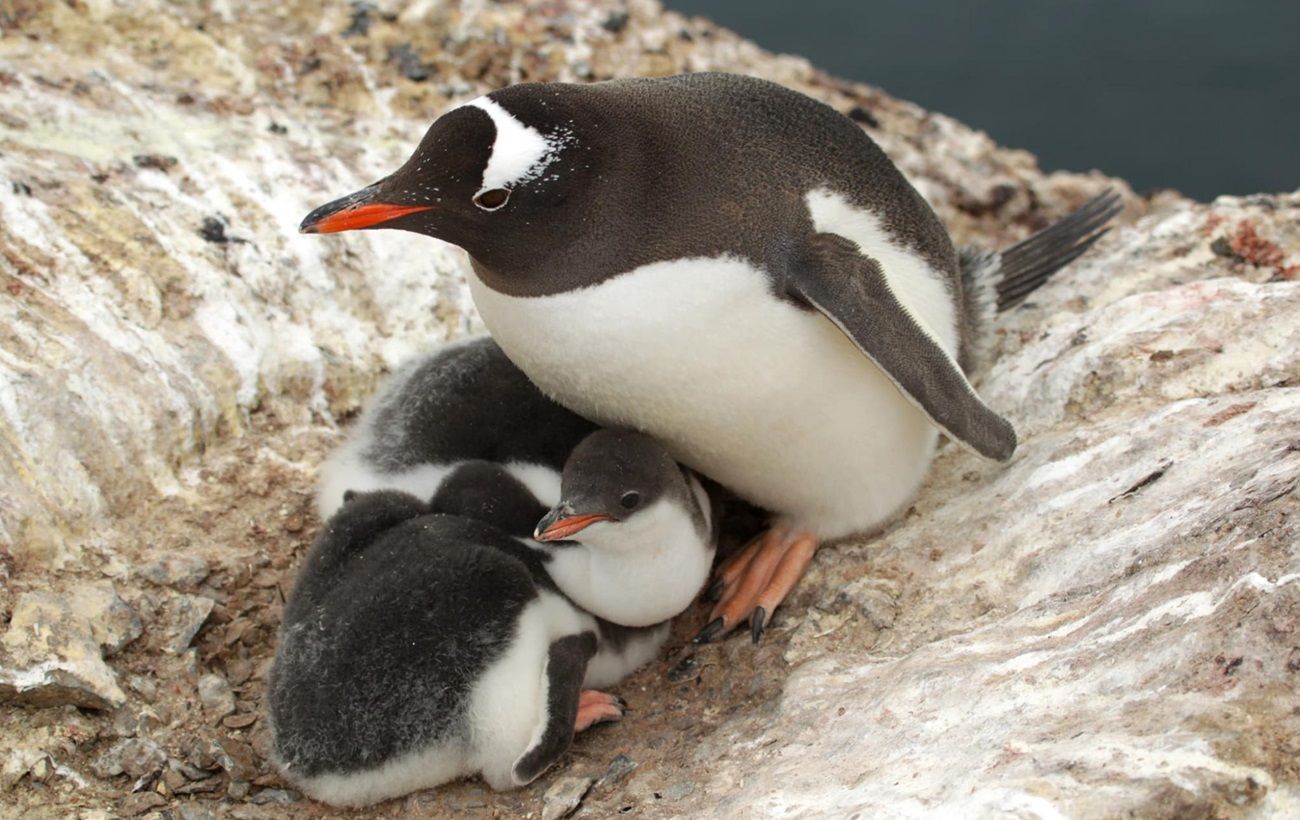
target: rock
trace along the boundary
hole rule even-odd
[[[161,774],[161,780],[166,786],[167,791],[170,795],[176,793],[176,790],[187,786],[191,781],[183,774],[175,768],[175,761],[168,761],[168,767]]]
[[[163,722],[157,712],[149,707],[138,707],[128,704],[114,711],[111,726],[111,730],[114,736],[121,738],[129,738],[150,732],[160,726]]]
[[[193,781],[204,780],[209,776],[211,769],[207,770],[202,769],[185,761],[178,761],[174,760],[169,762],[169,767],[173,770],[181,774],[188,780]]]
[[[127,679],[128,686],[145,700],[152,703],[157,697],[157,687],[155,682],[142,675],[130,675]]]
[[[618,754],[610,763],[605,772],[601,777],[598,785],[605,786],[617,784],[626,778],[630,773],[636,769],[638,764],[624,754]]]
[[[146,739],[126,739],[116,743],[94,761],[90,770],[99,778],[109,778],[125,774],[135,779],[155,774],[167,763],[167,756],[156,742]]]
[[[542,820],[561,820],[576,811],[594,783],[596,778],[588,776],[565,776],[559,778],[547,788],[543,796]]]
[[[121,800],[119,805],[122,815],[129,817],[139,816],[153,809],[158,808],[167,804],[167,799],[156,793],[148,791],[129,795]]]
[[[86,619],[89,624],[94,638],[103,648],[106,655],[112,655],[142,634],[143,626],[141,619],[118,595],[110,584],[85,584],[73,588],[67,599],[73,612]]]
[[[255,723],[257,719],[257,715],[252,713],[245,713],[237,715],[231,715],[222,720],[222,725],[229,729],[243,729],[247,728]]]
[[[209,809],[199,804],[190,802],[181,802],[177,808],[177,816],[182,820],[215,820],[216,815]]]
[[[54,772],[54,765],[49,755],[39,757],[32,766],[28,773],[29,778],[34,782],[39,783],[44,783],[51,777]]]
[[[126,697],[118,685],[114,672],[102,659],[99,643],[89,622],[75,611],[67,599],[49,592],[28,592],[21,596],[14,608],[8,630],[2,641],[3,651],[0,655],[0,700],[40,707],[68,704],[91,709],[112,709],[125,703]]]
[[[680,798],[650,813],[696,816],[1098,815],[1295,816],[1297,634],[1297,314],[1300,202],[1296,195],[1226,198],[1201,206],[1169,193],[1141,200],[1104,174],[1042,174],[1034,159],[942,115],[815,70],[805,59],[774,56],[703,20],[687,20],[650,2],[382,3],[364,14],[333,4],[227,4],[18,2],[4,18],[0,78],[0,397],[0,577],[19,590],[66,588],[60,571],[104,572],[147,621],[151,653],[131,646],[132,690],[156,705],[165,725],[140,733],[169,747],[211,726],[209,714],[176,708],[214,662],[249,700],[261,697],[283,573],[315,526],[308,496],[319,459],[384,374],[413,352],[480,327],[464,285],[468,262],[460,251],[398,231],[311,239],[295,232],[307,210],[394,170],[445,106],[521,79],[568,80],[720,69],[759,75],[818,96],[864,125],[961,241],[1005,247],[1110,185],[1125,194],[1125,222],[995,327],[995,363],[973,376],[983,396],[1017,425],[1022,446],[1007,466],[984,463],[945,443],[916,502],[882,533],[825,547],[761,646],[699,647],[669,683],[664,663],[639,676],[637,730],[578,739],[574,752],[600,764],[619,750],[642,766],[619,785],[581,797],[580,812],[614,817],[643,783]],[[73,613],[77,673],[42,632],[20,632],[16,645],[45,647],[42,657],[0,656],[0,695],[34,702],[121,705],[93,625]],[[186,787],[217,805],[229,783],[246,798],[259,774],[250,747],[204,739]],[[46,713],[9,710],[0,730],[7,787],[65,740],[33,743]],[[37,813],[124,815],[103,788],[67,788],[54,776]],[[231,617],[255,623],[233,645],[192,647],[213,602],[171,595],[207,584]],[[520,815],[548,783],[515,794],[473,793],[487,814]],[[215,579],[168,561],[194,545],[224,570]],[[223,806],[215,814],[274,813],[275,806]],[[404,42],[424,81],[402,78]]]
[[[162,648],[167,652],[174,654],[184,653],[206,621],[215,604],[213,599],[203,596],[181,594],[169,601],[165,609],[164,621],[166,637]]]
[[[198,682],[198,692],[205,711],[213,718],[218,720],[234,712],[236,707],[234,694],[225,678],[218,674],[212,673],[201,676]]]
[[[207,742],[200,752],[197,764],[200,768],[218,767],[227,773],[232,780],[251,781],[257,773],[253,751],[247,743],[227,737],[218,737]],[[210,760],[212,766],[207,765]]]
[[[285,804],[297,801],[301,796],[295,791],[283,789],[267,788],[269,789],[261,789],[250,796],[249,802],[258,805]]]
[[[154,584],[185,590],[193,590],[211,573],[209,563],[201,557],[190,555],[166,555],[140,568],[139,575]]]
[[[0,769],[0,791],[6,791],[10,789],[36,765],[39,760],[46,756],[44,752],[33,748],[15,748],[6,751],[3,765]]]
[[[219,791],[223,784],[223,778],[219,777],[210,777],[193,781],[181,786],[176,787],[174,790],[177,795],[207,794]]]

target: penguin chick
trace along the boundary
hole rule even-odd
[[[621,700],[583,687],[608,685],[653,655],[668,632],[665,626],[640,631],[610,627],[568,601],[545,571],[546,555],[485,522],[427,512],[431,506],[404,492],[387,490],[354,494],[328,523],[306,559],[287,607],[268,687],[274,759],[286,777],[310,797],[335,805],[362,806],[478,773],[496,790],[530,783],[567,750],[577,729],[622,716]]]
[[[610,621],[629,626],[644,626],[667,620],[687,608],[704,585],[711,570],[716,549],[716,530],[710,497],[693,473],[677,464],[663,447],[648,436],[627,430],[604,429],[591,434],[576,447],[562,470],[561,501],[537,524],[535,539],[553,544],[548,570],[564,593],[589,612]]]
[[[464,461],[481,460],[501,464],[549,506],[558,498],[558,474],[574,446],[597,426],[548,399],[508,358],[491,337],[481,336],[448,344],[406,363],[384,382],[365,410],[355,430],[322,466],[317,501],[322,521],[340,507],[345,490],[401,489],[424,499],[432,496],[449,473]]]

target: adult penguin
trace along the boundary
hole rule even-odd
[[[1118,208],[1114,196],[1105,196],[981,266],[983,288],[963,288],[962,264],[941,221],[878,146],[852,121],[817,100],[760,79],[722,73],[579,84],[524,84],[502,89],[451,110],[434,123],[411,158],[390,177],[309,213],[300,229],[313,234],[382,226],[419,232],[459,245],[472,257],[471,289],[484,322],[510,358],[550,397],[599,424],[638,428],[665,443],[676,458],[778,516],[771,529],[723,569],[724,592],[705,636],[719,636],[748,618],[754,635],[803,573],[820,542],[875,529],[907,504],[928,472],[940,431],[985,457],[1006,461],[1017,446],[1012,425],[981,401],[961,367],[993,304],[1010,305],[1089,246]]]

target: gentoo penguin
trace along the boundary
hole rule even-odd
[[[323,520],[340,507],[345,490],[400,489],[428,499],[457,465],[474,459],[497,463],[528,486],[546,508],[558,501],[560,471],[576,444],[597,427],[543,395],[489,337],[481,336],[454,342],[410,361],[388,378],[371,400],[353,432],[322,466],[317,503]],[[535,516],[524,534],[530,534]]]
[[[563,468],[560,502],[536,525],[535,540],[555,544],[547,570],[565,593],[584,609],[604,619],[627,626],[646,626],[667,620],[686,609],[700,591],[712,567],[717,541],[717,525],[709,494],[688,468],[680,467],[663,448],[644,435],[625,430],[606,429],[595,432],[577,446]]]
[[[423,233],[461,246],[471,256],[471,290],[482,318],[505,352],[549,397],[599,424],[636,428],[666,443],[673,457],[779,517],[773,527],[723,569],[726,589],[709,630],[719,636],[749,617],[756,630],[802,575],[820,541],[875,529],[907,504],[925,477],[941,432],[983,456],[1007,461],[1017,445],[1013,426],[980,399],[960,365],[989,303],[989,294],[965,290],[958,256],[938,216],[859,126],[820,101],[760,79],[724,73],[579,84],[521,84],[454,107],[435,122],[407,163],[382,181],[311,212],[300,226],[308,234],[383,227]],[[1087,248],[1117,209],[1115,198],[1103,196],[1078,218],[1058,223],[1001,256],[1001,266],[1017,270],[1012,300]]]
[[[275,761],[289,779],[314,798],[336,805],[365,805],[479,772],[493,788],[506,789],[532,781],[567,749],[576,730],[622,717],[622,701],[592,688],[612,684],[654,656],[667,635],[667,623],[632,629],[598,618],[573,603],[569,591],[600,600],[590,584],[633,584],[610,594],[610,612],[631,622],[644,613],[644,580],[630,572],[553,580],[549,550],[501,529],[543,509],[525,485],[500,464],[473,460],[453,468],[430,503],[398,490],[350,492],[309,553],[287,607],[268,687]],[[655,498],[676,498],[683,472],[640,436],[612,432],[583,449],[597,465],[605,452],[620,460],[629,452],[657,456],[657,466],[628,475],[609,470],[590,487],[606,498],[622,499],[634,491]],[[707,578],[710,565],[681,561],[679,575],[664,577],[666,595],[688,603]],[[619,544],[619,530],[626,526],[634,541],[647,532],[620,503],[619,521],[608,515],[595,551]],[[554,546],[568,553],[588,548],[580,542]],[[705,545],[683,542],[678,551],[707,550]],[[619,609],[620,591],[633,605]],[[482,521],[437,510],[483,516]],[[694,504],[679,516],[694,515]]]

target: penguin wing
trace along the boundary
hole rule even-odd
[[[879,262],[861,253],[853,242],[837,234],[817,233],[809,242],[807,255],[791,273],[787,287],[829,319],[894,382],[898,389],[922,410],[945,433],[984,456],[1001,461],[1008,460],[1016,448],[1016,434],[1011,424],[982,402],[956,362],[925,332],[891,290]]]
[[[546,668],[547,686],[547,702],[543,717],[544,727],[540,734],[534,733],[535,741],[513,765],[513,775],[517,783],[521,785],[531,782],[557,760],[572,744],[582,685],[588,663],[598,649],[598,640],[591,631],[578,634],[566,636],[554,642],[549,648]]]

